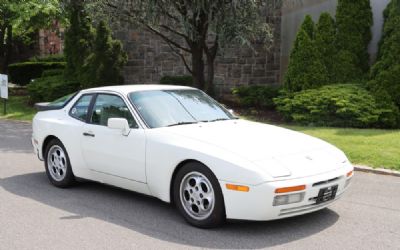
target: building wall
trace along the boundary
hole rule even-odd
[[[215,72],[215,82],[217,90],[220,94],[230,93],[233,87],[241,85],[272,85],[281,84],[288,65],[290,51],[298,30],[306,14],[310,14],[316,22],[321,12],[326,11],[334,15],[338,0],[283,0],[282,8],[275,8],[273,12],[269,9],[264,10],[265,21],[274,27],[274,43],[268,51],[261,45],[254,45],[254,50],[245,47],[235,46],[224,49],[216,59]],[[116,38],[121,39],[128,54],[129,60],[124,70],[125,84],[158,84],[161,77],[167,75],[185,75],[189,74],[179,57],[173,54],[170,47],[160,38],[150,33],[131,26],[119,26],[115,32]],[[383,17],[382,12],[390,0],[370,0],[374,16],[373,39],[369,48],[372,60],[376,57],[377,50],[383,23]]]
[[[216,91],[221,94],[230,93],[232,88],[239,85],[256,84],[279,84],[280,80],[280,68],[281,50],[280,41],[281,13],[279,8],[274,11],[269,11],[265,10],[264,14],[266,22],[274,26],[274,41],[269,51],[261,44],[254,44],[254,50],[246,47],[236,46],[229,47],[220,52],[215,63],[215,77]],[[180,75],[189,74],[180,58],[176,55],[172,53],[171,48],[160,38],[147,31],[141,30],[135,27],[130,26],[120,27],[114,33],[123,43],[129,59],[124,71],[125,84],[158,84],[161,77],[167,75]]]

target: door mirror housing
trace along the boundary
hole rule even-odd
[[[127,119],[123,118],[109,118],[108,120],[107,127],[111,129],[121,130],[122,135],[127,136],[128,136],[130,131],[130,127],[128,122]]]

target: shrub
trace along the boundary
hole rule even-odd
[[[306,31],[300,30],[298,34],[293,48],[290,55],[289,64],[284,80],[284,86],[286,90],[290,92],[294,92],[317,87],[327,84],[329,80],[327,71],[325,66],[320,59],[321,57],[316,49],[314,42],[309,36]]]
[[[56,54],[58,55],[50,55],[42,57],[40,57],[36,56],[29,59],[30,62],[65,62],[65,59],[64,55],[60,54]]]
[[[45,77],[59,75],[63,75],[65,71],[65,69],[50,69],[48,70],[44,70],[41,76],[41,77]]]
[[[369,61],[368,46],[372,38],[371,27],[373,22],[371,6],[369,0],[339,0],[336,12],[337,32],[337,42],[339,50],[346,51],[355,55],[356,61],[356,66],[362,72],[366,73],[369,68]]]
[[[30,98],[33,103],[38,102],[49,102],[66,95],[74,92],[79,89],[79,83],[71,80],[65,79],[63,75],[54,75],[52,76],[42,77],[35,80],[27,86],[28,91]]]
[[[239,98],[239,101],[241,105],[249,107],[264,108],[270,109],[275,107],[273,99],[277,97],[280,93],[281,87],[277,86],[241,86],[233,89],[232,93]]]
[[[368,83],[368,87],[372,93],[376,95],[382,103],[389,102],[388,105],[393,102],[400,108],[400,28],[400,0],[392,0],[387,7],[384,13],[385,19],[382,40],[381,38],[377,62],[371,69],[370,75],[371,79]]]
[[[96,30],[96,35],[92,51],[86,59],[81,73],[79,79],[83,87],[87,88],[97,86],[123,84],[123,77],[121,73],[123,67],[127,61],[127,54],[123,51],[122,44],[120,41],[112,39],[110,30],[104,21],[100,21]]]
[[[327,70],[328,78],[330,83],[334,83],[338,81],[336,79],[335,68],[335,64],[337,64],[337,49],[335,41],[336,35],[336,30],[335,21],[329,13],[325,12],[321,14],[321,15],[317,24],[315,35],[315,46],[318,51],[321,61],[325,66]]]
[[[66,59],[67,65],[67,71],[69,76],[79,77],[83,70],[83,67],[85,60],[89,55],[91,51],[93,45],[94,35],[94,31],[89,17],[85,9],[85,1],[68,1],[70,2],[66,5],[66,9],[68,14],[69,26],[65,33],[65,46],[64,51]]]
[[[37,78],[41,76],[44,70],[53,69],[64,69],[66,64],[63,62],[26,62],[22,63],[17,63],[9,65],[9,71],[10,81],[16,84],[21,85],[26,85],[33,79]]]
[[[357,127],[361,128],[370,127],[394,127],[398,125],[399,114],[399,110],[392,106],[381,106],[368,91],[360,85],[354,84],[338,84],[336,85],[328,85],[317,89],[307,90],[297,93],[284,96],[274,99],[277,106],[277,110],[288,120],[307,125],[326,126],[351,127]]]
[[[181,76],[163,76],[160,80],[160,84],[171,85],[191,86],[193,86],[193,77],[189,75],[183,75]]]

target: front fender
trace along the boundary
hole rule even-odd
[[[170,202],[170,187],[174,171],[181,162],[188,160],[195,160],[204,164],[214,173],[218,180],[232,183],[248,185],[256,185],[271,180],[272,177],[267,173],[263,172],[253,163],[221,148],[188,138],[185,138],[178,135],[171,134],[165,135],[155,130],[146,130],[146,175],[149,188],[153,196],[157,197],[166,202]]]

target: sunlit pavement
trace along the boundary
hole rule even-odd
[[[270,222],[231,222],[221,228],[209,230],[201,230],[187,225],[173,207],[158,200],[138,194],[95,183],[82,183],[71,189],[59,189],[50,185],[44,173],[43,165],[32,152],[30,141],[31,129],[29,123],[15,122],[0,120],[0,249],[148,249],[207,248],[240,249],[256,248],[297,249],[399,249],[400,243],[400,177],[395,177],[361,173],[356,173],[349,191],[342,198],[328,209],[300,217]]]

